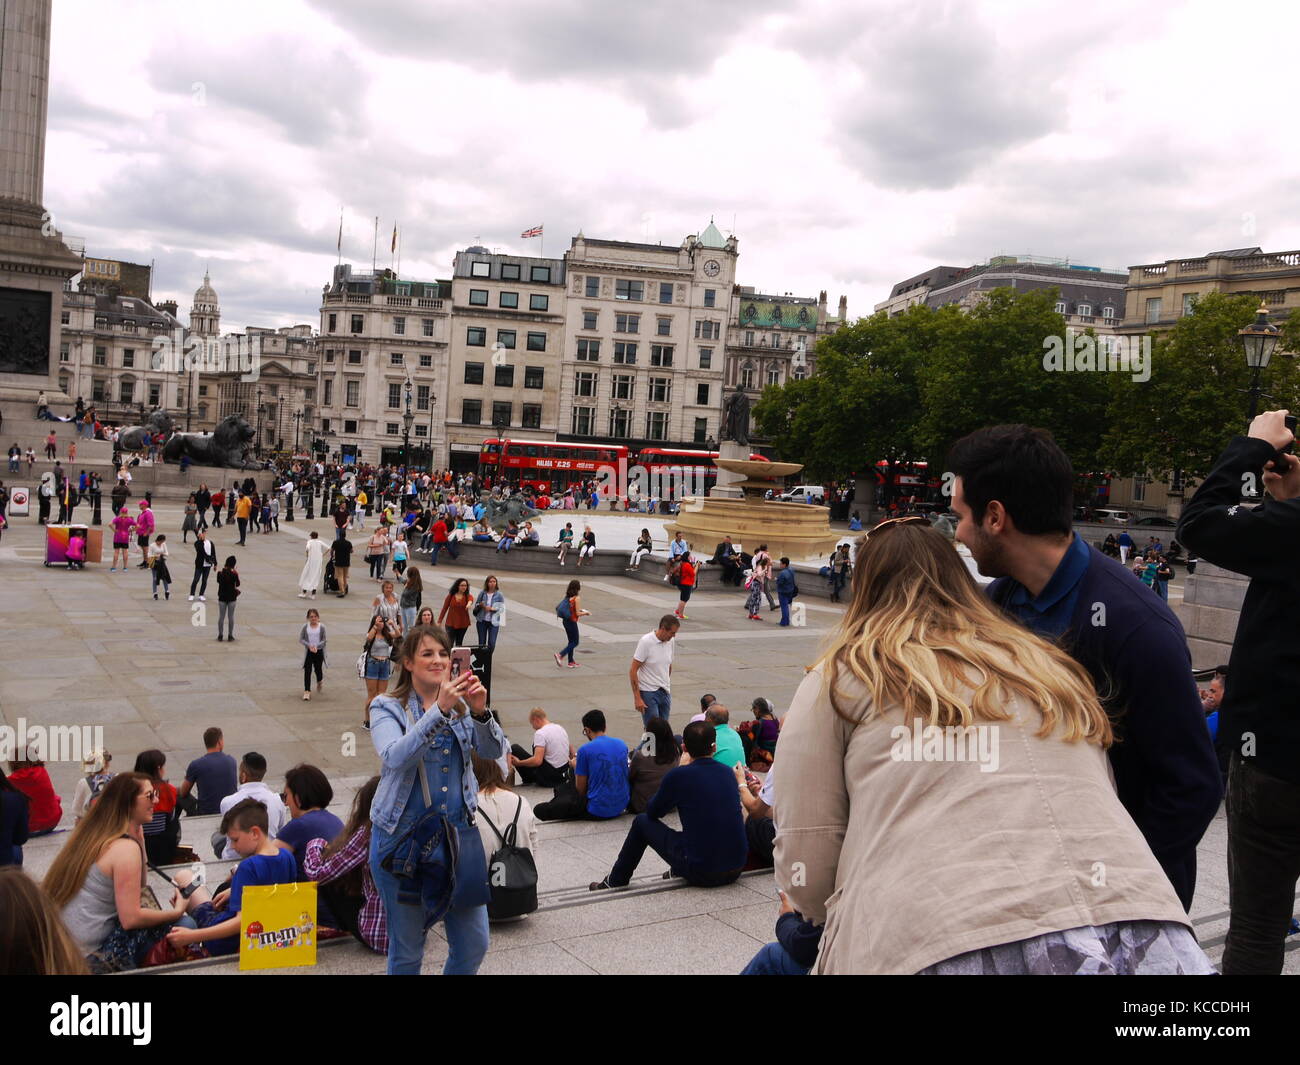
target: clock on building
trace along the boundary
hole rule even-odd
[[[704,271],[707,276],[714,277],[718,275],[720,271],[720,265],[717,260],[711,259],[704,263]]]

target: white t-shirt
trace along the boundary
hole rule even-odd
[[[570,745],[566,730],[559,723],[549,722],[535,731],[532,748],[545,747],[543,759],[545,763],[558,769],[568,764]]]
[[[674,656],[675,638],[662,643],[653,630],[639,639],[633,658],[641,664],[638,673],[638,687],[640,691],[670,690],[670,669]]]

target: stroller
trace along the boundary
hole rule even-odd
[[[325,592],[339,592],[339,585],[335,573],[335,565],[333,559],[327,561],[324,572],[324,588]]]

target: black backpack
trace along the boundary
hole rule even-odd
[[[503,835],[481,809],[477,812],[497,836],[503,845],[491,855],[488,868],[491,897],[487,907],[489,918],[495,920],[518,917],[538,910],[537,891],[538,875],[534,858],[530,850],[516,845],[518,820],[522,811],[523,801],[521,796],[513,819]]]

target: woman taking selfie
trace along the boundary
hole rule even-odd
[[[953,546],[920,516],[886,520],[859,543],[848,608],[828,650],[799,686],[781,729],[780,824],[775,857],[776,881],[805,920],[824,927],[814,973],[1212,973],[1175,891],[1113,789],[1106,752],[1114,735],[1087,673],[1077,662],[999,612],[980,592]]]
[[[388,919],[388,974],[419,974],[428,926],[443,920],[449,949],[444,975],[475,974],[487,949],[489,884],[486,859],[475,821],[477,785],[471,766],[471,752],[495,761],[507,751],[505,737],[486,706],[486,691],[471,671],[450,677],[451,644],[444,630],[417,625],[402,643],[399,677],[391,695],[380,695],[371,703],[372,738],[381,763],[381,778],[371,810],[370,868]],[[446,875],[452,851],[446,835],[451,831],[459,838],[453,878]],[[427,857],[417,861],[414,852],[427,845]],[[399,879],[398,872],[413,872],[413,877]]]

